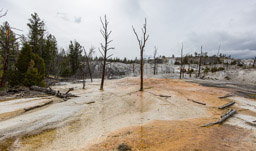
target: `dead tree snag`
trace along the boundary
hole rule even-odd
[[[158,49],[155,45],[154,49],[155,48],[153,56],[154,58],[154,75],[158,74],[157,73],[157,59],[158,61],[157,55],[157,51]]]
[[[106,63],[107,59],[111,56],[113,55],[107,56],[107,52],[112,49],[114,49],[114,47],[108,47],[109,45],[113,40],[109,40],[110,35],[112,32],[113,31],[108,31],[108,26],[109,22],[107,21],[106,14],[104,17],[104,22],[100,16],[100,20],[102,25],[102,29],[100,31],[105,41],[105,42],[103,45],[101,42],[101,47],[102,51],[101,52],[99,48],[99,50],[102,55],[103,59],[103,64],[102,77],[101,81],[100,90],[103,90],[104,82],[105,75]]]
[[[140,91],[143,91],[143,54],[146,43],[147,39],[148,41],[149,35],[147,35],[147,21],[145,17],[145,22],[142,29],[143,36],[140,40],[137,33],[138,32],[136,32],[134,27],[132,26],[134,34],[136,35],[137,40],[139,44],[140,52],[141,60],[140,64],[141,68],[140,66],[141,74],[140,87]]]

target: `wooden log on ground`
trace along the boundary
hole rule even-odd
[[[58,91],[54,90],[49,87],[47,88],[36,86],[31,86],[30,89],[36,91],[42,92],[47,94],[56,96],[65,100],[64,101],[68,100],[70,97],[77,97],[79,96],[74,95],[68,92],[75,90],[72,88],[71,88],[65,93],[61,93]]]
[[[238,112],[234,109],[229,110],[228,112],[221,116],[222,117],[219,121],[211,123],[201,126],[202,127],[206,127],[211,126],[217,124],[221,124],[229,118],[236,113]]]
[[[164,95],[160,94],[160,95],[147,91],[145,91],[156,96],[168,98],[168,97],[172,97],[168,95]]]
[[[233,96],[232,94],[228,94],[226,95],[218,98],[222,99],[227,98]]]
[[[94,101],[90,101],[88,102],[84,103],[86,104],[91,104],[96,102]]]
[[[47,102],[43,104],[35,106],[29,108],[25,108],[24,110],[25,112],[38,108],[48,105],[54,102],[52,101],[48,101],[50,102]]]
[[[229,109],[228,112],[224,113],[226,114],[221,115],[221,118],[225,116],[230,113],[233,109]]]
[[[205,103],[200,102],[190,99],[186,99],[189,101],[191,101],[198,104],[205,105],[207,104]]]
[[[233,101],[231,102],[230,102],[218,108],[219,109],[223,109],[228,107],[236,103]]]

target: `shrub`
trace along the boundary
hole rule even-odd
[[[191,74],[195,71],[192,69],[188,69],[187,73],[190,74]]]
[[[220,67],[219,66],[218,71],[226,70],[222,67]]]
[[[205,74],[208,73],[210,69],[207,67],[204,69],[204,72]]]
[[[63,69],[60,73],[60,76],[65,77],[70,77],[72,73],[70,68],[66,67],[68,68]]]
[[[243,67],[243,64],[240,63],[236,66]]]
[[[16,69],[10,72],[10,77],[8,78],[8,82],[9,82],[11,86],[22,84],[25,86],[29,86],[34,85],[43,86],[44,84],[43,79],[44,81],[45,73],[45,66],[44,62],[42,58],[36,54],[33,53],[32,50],[31,46],[29,44],[25,43],[18,57],[18,59],[16,65]]]
[[[231,78],[227,76],[225,78],[226,80],[230,80]]]
[[[7,79],[8,85],[11,87],[15,87],[13,86],[19,85],[21,80],[19,78],[21,77],[20,72],[16,69],[12,69],[8,71],[7,75]]]
[[[178,62],[173,63],[176,65],[180,65],[180,63]]]
[[[213,67],[212,69],[211,67],[211,72],[213,73],[218,71],[217,67]]]
[[[44,75],[41,74],[37,71],[39,71],[38,68],[35,67],[35,63],[34,60],[31,60],[29,64],[28,70],[27,71],[24,76],[24,79],[23,84],[27,86],[37,85],[40,86],[44,86],[44,81],[43,83]]]

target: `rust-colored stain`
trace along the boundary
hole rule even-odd
[[[177,80],[163,79],[145,79],[145,87],[149,87],[149,90],[145,89],[144,91],[139,93],[139,97],[141,113],[141,118],[143,121],[143,94],[146,95],[145,91],[149,91],[159,93],[171,94],[173,92],[178,93],[179,97],[183,97],[187,99],[193,99],[207,104],[209,114],[211,115],[211,118],[200,118],[188,120],[164,121],[153,121],[148,124],[125,128],[112,133],[104,140],[98,143],[92,145],[87,149],[80,149],[84,151],[102,151],[117,150],[118,145],[122,144],[126,144],[131,147],[133,151],[207,151],[238,151],[242,150],[247,151],[251,151],[256,150],[256,144],[251,141],[250,131],[230,125],[217,125],[210,127],[204,128],[200,126],[213,121],[214,119],[218,119],[220,115],[227,111],[221,111],[217,109],[217,107],[230,101],[229,99],[219,99],[218,96],[223,96],[230,92],[223,88],[204,87],[197,84]],[[130,80],[129,83],[134,83],[139,84],[138,80]]]
[[[239,128],[232,126],[226,125],[218,126],[220,125],[213,126],[209,128],[200,128],[200,124],[201,125],[206,122],[209,122],[209,120],[201,118],[203,119],[196,119],[185,121],[155,121],[150,123],[143,126],[137,126],[123,129],[113,133],[109,135],[107,139],[100,143],[92,145],[89,149],[83,151],[105,151],[115,150],[120,144],[124,143],[131,147],[133,151],[231,151],[229,150],[236,151],[242,150],[245,151],[253,151],[255,146],[256,145],[247,140],[249,139],[249,131]]]
[[[230,101],[228,98],[224,99],[217,98],[230,93],[229,89],[200,86],[199,84],[184,82],[186,81],[167,79],[144,79],[144,92],[139,91],[139,78],[124,78],[126,79],[116,80],[110,82],[106,81],[105,90],[101,92],[93,99],[98,99],[94,105],[98,105],[97,110],[91,110],[92,114],[92,119],[85,114],[80,119],[62,127],[62,131],[58,132],[58,128],[50,131],[46,131],[36,135],[28,135],[20,140],[21,145],[23,145],[23,150],[36,150],[42,147],[46,150],[50,148],[44,145],[48,145],[57,150],[95,151],[116,151],[120,144],[126,144],[134,151],[231,151],[256,151],[256,135],[252,135],[253,131],[226,124],[220,125],[216,125],[209,127],[199,127],[208,123],[216,121],[223,114],[228,110],[219,110],[218,107]],[[114,112],[122,114],[131,111],[129,115],[136,114],[136,124],[130,124],[136,126],[119,126],[120,129],[110,130],[109,120],[117,115],[109,113]],[[88,135],[83,135],[82,139],[76,134],[85,133],[84,131],[90,129],[87,125],[89,121],[97,120],[97,126],[99,125],[101,132],[98,138],[89,143],[83,140]],[[175,118],[175,120],[151,120],[151,114],[162,118],[161,113]],[[69,142],[69,138],[73,142],[79,142],[79,147],[69,147],[72,149],[67,149],[61,145]],[[255,116],[256,112],[240,109],[238,105],[233,108],[244,114]],[[200,105],[186,100],[191,99],[200,102],[206,103],[206,105]],[[4,142],[5,148],[15,140],[11,140]],[[119,107],[118,101],[123,101],[125,105]],[[62,138],[65,138],[58,144],[53,144]],[[160,97],[160,95],[172,96],[169,98]],[[114,107],[113,103],[117,103],[118,105]],[[120,120],[126,120],[126,116]],[[204,110],[199,112],[200,108]],[[163,106],[165,110],[161,110]],[[173,109],[171,113],[169,109]],[[133,122],[135,120],[129,119]],[[68,127],[66,131],[65,126]],[[193,111],[188,111],[190,109]]]

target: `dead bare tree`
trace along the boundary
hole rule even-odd
[[[199,64],[198,77],[200,77],[200,75],[201,65],[203,52],[202,51],[202,45],[201,48],[201,54],[199,60]]]
[[[155,45],[154,49],[155,48],[153,56],[154,58],[154,75],[158,74],[157,73],[157,59],[158,61],[157,54],[158,49]]]
[[[112,49],[114,49],[114,47],[108,47],[109,45],[113,40],[109,40],[110,35],[112,32],[113,31],[108,31],[108,26],[109,22],[107,21],[106,14],[104,17],[104,22],[100,16],[100,20],[102,25],[102,29],[100,31],[105,41],[104,46],[101,42],[100,46],[101,45],[102,52],[99,48],[100,53],[102,54],[103,60],[103,64],[102,77],[101,81],[100,90],[103,90],[105,74],[106,64],[107,59],[113,55],[107,56],[107,52]]]
[[[221,42],[218,49],[217,57],[219,57],[219,52],[221,48]]]
[[[87,67],[89,73],[90,79],[91,77],[91,82],[93,82],[93,80],[90,67],[90,60],[89,60],[92,56],[92,55],[94,52],[95,48],[93,47],[92,46],[89,50],[89,52],[88,56],[86,50],[83,46],[86,61]]]
[[[182,44],[181,53],[181,57],[180,70],[180,78],[181,80],[183,69],[183,42]]]
[[[256,63],[256,57],[254,58],[253,69],[255,67]]]
[[[148,40],[149,36],[148,34],[147,36],[147,21],[145,17],[145,22],[142,29],[141,28],[143,35],[143,36],[140,40],[137,33],[138,32],[136,32],[134,27],[132,26],[134,34],[135,34],[139,44],[140,49],[141,61],[140,65],[141,67],[140,66],[141,74],[140,87],[140,91],[143,91],[143,54],[146,42]]]

